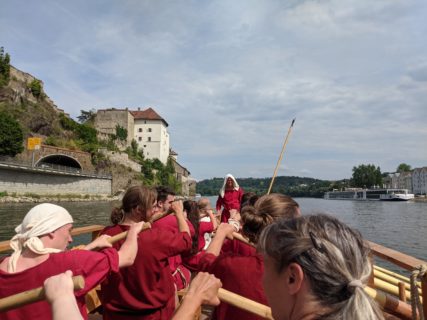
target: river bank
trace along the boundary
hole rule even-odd
[[[90,195],[51,195],[47,196],[43,195],[26,195],[22,196],[0,196],[0,204],[5,203],[30,203],[61,202],[97,202],[95,201],[105,202],[118,201],[120,196],[112,196]]]

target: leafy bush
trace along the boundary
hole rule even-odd
[[[60,121],[61,125],[65,130],[69,130],[73,131],[76,130],[79,125],[79,124],[75,122],[75,121],[61,113],[59,117],[60,117]]]
[[[35,79],[29,84],[29,88],[34,96],[37,98],[39,98],[42,94],[43,90],[41,81],[36,79]]]
[[[128,130],[123,127],[117,124],[116,127],[116,136],[119,140],[124,141],[126,141],[128,134]]]
[[[10,56],[8,53],[4,54],[4,49],[2,46],[0,49],[0,88],[4,86],[8,85],[10,78]]]
[[[6,112],[0,112],[0,155],[13,156],[17,154],[22,152],[24,148],[23,145],[24,140],[23,133],[22,129],[18,121],[17,121]]]

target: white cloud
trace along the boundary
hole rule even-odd
[[[6,0],[0,13],[0,37],[7,52],[12,53],[12,64],[44,80],[46,92],[58,105],[75,117],[83,109],[111,107],[152,107],[169,122],[173,149],[179,153],[179,160],[197,178],[219,177],[231,171],[238,177],[256,176],[263,177],[271,176],[286,133],[292,119],[297,118],[279,174],[308,176],[335,179],[349,177],[352,167],[361,163],[373,163],[390,172],[401,162],[407,162],[414,167],[426,165],[427,155],[421,144],[427,137],[425,126],[427,93],[427,45],[425,41],[427,5],[422,0],[376,1],[235,1],[185,2],[163,1],[75,1],[71,2]]]

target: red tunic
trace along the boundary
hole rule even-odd
[[[267,306],[267,302],[262,285],[263,265],[263,259],[261,255],[257,254],[255,248],[253,248],[252,254],[247,256],[233,254],[231,253],[223,254],[217,257],[212,254],[206,253],[201,257],[200,266],[202,271],[207,271],[213,274],[222,281],[223,288],[263,304]],[[213,319],[220,319],[218,320],[229,319],[262,320],[262,318],[222,302],[215,310]]]
[[[118,274],[113,274],[102,283],[101,294],[104,307],[104,319],[170,319],[174,311],[174,297],[175,289],[168,261],[169,257],[191,249],[191,239],[187,232],[178,233],[158,228],[153,228],[140,233],[138,237],[138,252],[134,264],[126,268],[122,268]],[[105,228],[102,232],[103,234],[114,235],[128,230],[129,226],[118,225]],[[114,245],[117,249],[123,244],[122,240]]]
[[[184,266],[181,255],[177,255],[169,258],[169,263],[172,275],[178,291],[179,290],[186,288],[189,284],[191,280],[191,273],[189,269]],[[158,220],[153,224],[153,228],[165,228],[171,231],[175,232],[179,232],[178,223],[174,215],[170,215]],[[187,220],[191,236],[195,234],[194,226]]]
[[[81,250],[76,250],[58,253],[51,253],[47,260],[38,265],[23,271],[15,273],[8,273],[0,270],[0,298],[6,297],[27,290],[43,286],[44,280],[51,276],[59,274],[69,270],[73,271],[73,275],[83,275],[85,279],[85,288],[75,292],[78,306],[83,317],[87,320],[87,314],[85,302],[85,294],[101,282],[111,271],[118,272],[118,255],[115,249],[109,248],[100,252],[96,252]],[[47,301],[41,301],[15,309],[0,314],[0,319],[5,320],[29,319],[34,320],[47,320],[52,319],[51,307]]]
[[[205,239],[204,237],[205,233],[209,233],[213,231],[214,230],[214,226],[212,221],[209,222],[201,221],[199,225],[198,244],[198,251],[200,251],[204,248],[205,244]]]
[[[227,239],[225,239],[224,243],[221,249],[221,253],[232,253],[245,256],[251,255],[256,251],[254,247],[243,242],[235,239],[231,240]]]
[[[224,194],[224,198],[219,195],[216,203],[216,209],[217,211],[221,209],[221,207],[224,207],[224,209],[221,216],[221,222],[228,222],[229,217],[230,219],[230,214],[229,210],[233,209],[240,210],[240,205],[243,194],[243,190],[244,189],[240,188],[237,190],[234,189],[230,190],[225,190]]]

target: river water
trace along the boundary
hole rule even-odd
[[[310,198],[296,198],[295,200],[299,203],[303,214],[307,214],[319,212],[331,214],[354,228],[358,229],[366,239],[426,261],[427,261],[427,202],[393,202],[371,201],[329,200]],[[108,224],[112,205],[108,202],[62,202],[58,204],[69,210],[75,220],[75,227],[97,224]],[[27,212],[35,204],[24,203],[22,204],[0,204],[0,241],[8,240],[13,236],[15,227],[20,223]],[[78,236],[74,239],[75,244],[88,243],[90,235],[85,236]],[[213,206],[217,197],[209,197]]]

